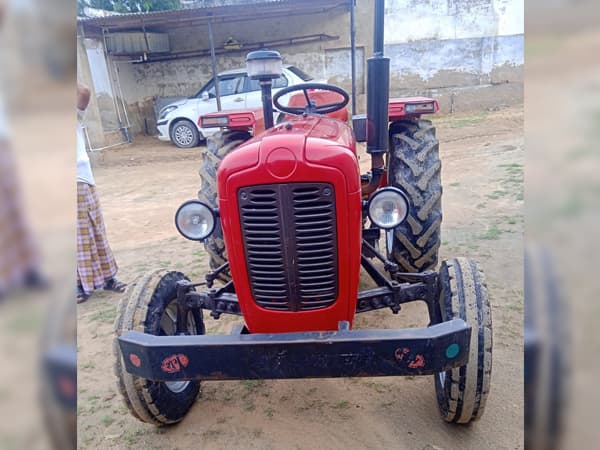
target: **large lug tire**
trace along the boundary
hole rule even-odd
[[[198,146],[201,136],[196,126],[188,120],[177,120],[171,128],[171,133],[170,137],[172,142],[179,148],[190,148]]]
[[[466,365],[435,375],[434,379],[439,409],[443,418],[449,422],[465,424],[480,418],[484,410],[490,387],[492,364],[492,326],[491,309],[484,275],[475,261],[465,258],[456,258],[442,262],[439,274],[440,292],[439,304],[443,321],[459,318],[463,319],[472,327],[470,342],[469,361]]]
[[[205,203],[215,208],[218,208],[217,189],[217,170],[223,158],[234,149],[251,137],[247,132],[226,131],[224,132],[219,132],[207,138],[207,144],[202,156],[202,163],[199,172],[201,180],[201,187],[198,193],[198,198]],[[227,255],[220,221],[217,221],[212,235],[203,242],[206,250],[209,255],[209,262],[211,269],[215,269],[227,262]],[[219,279],[226,282],[230,280],[231,276],[229,271],[225,271],[220,274]]]
[[[174,335],[177,317],[176,300],[177,281],[188,279],[181,273],[159,269],[142,277],[128,289],[127,293],[120,301],[114,330],[113,351],[115,359],[115,374],[117,378],[117,387],[127,407],[133,416],[142,421],[159,426],[176,423],[182,420],[197,398],[200,390],[200,381],[170,382],[157,382],[135,376],[126,372],[117,338],[123,333],[129,330],[134,330],[154,335]],[[190,334],[199,335],[206,333],[201,310],[191,310],[188,315],[187,329]]]
[[[566,350],[572,347],[573,341],[568,329],[569,315],[552,253],[546,248],[528,244],[525,250],[525,272],[524,356],[525,405],[524,412],[525,449],[562,449],[561,438],[565,425],[565,413],[569,405],[569,366],[572,361]]]
[[[390,128],[390,152],[388,164],[388,176],[390,184],[403,190],[409,196],[410,208],[407,220],[395,229],[391,258],[406,272],[421,272],[436,268],[438,260],[438,252],[441,240],[440,233],[442,218],[441,198],[442,190],[440,172],[439,146],[434,127],[430,121],[414,119],[395,122]]]

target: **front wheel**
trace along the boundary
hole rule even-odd
[[[119,303],[113,343],[113,351],[115,359],[115,373],[117,377],[117,386],[125,403],[132,415],[142,421],[156,425],[172,424],[181,421],[189,410],[199,394],[200,382],[192,381],[157,382],[132,375],[125,370],[122,354],[117,339],[125,331],[134,330],[158,336],[175,335],[177,320],[177,281],[187,279],[181,272],[171,272],[161,269],[145,275],[134,284]],[[190,310],[187,319],[187,332],[192,335],[200,335],[205,333],[202,310]]]
[[[187,120],[179,120],[172,126],[171,133],[171,140],[178,148],[190,148],[198,146],[200,139],[200,133],[194,124]]]
[[[471,327],[469,360],[466,365],[437,374],[434,379],[439,409],[443,418],[448,422],[465,424],[480,418],[484,410],[490,386],[492,363],[492,328],[491,309],[484,275],[476,262],[466,258],[456,258],[442,262],[439,274],[440,292],[439,305],[443,321],[459,318],[465,320]]]

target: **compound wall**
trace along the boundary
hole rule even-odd
[[[385,35],[385,53],[391,60],[391,96],[422,95],[433,96],[440,101],[443,113],[497,108],[522,102],[523,96],[523,0],[386,0]],[[296,65],[316,78],[350,89],[350,10],[341,8],[327,13],[286,17],[272,20],[257,19],[249,21],[217,24],[213,27],[216,49],[222,48],[225,41],[232,38],[244,45],[318,34],[335,35],[336,39],[307,44],[277,46],[286,63]],[[154,131],[156,99],[190,96],[198,91],[212,76],[210,57],[191,57],[159,62],[137,64],[130,61],[116,63],[133,134]],[[357,110],[362,113],[365,107],[366,59],[372,54],[373,0],[357,0],[356,22],[357,66]],[[172,53],[209,48],[207,26],[173,28],[168,31]],[[240,49],[217,55],[218,71],[245,66],[246,50]]]

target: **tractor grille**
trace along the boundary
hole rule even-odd
[[[254,299],[258,305],[267,309],[295,311],[321,309],[335,303],[338,288],[337,265],[337,243],[334,193],[332,185],[325,183],[294,183],[253,186],[240,189],[238,193],[242,231],[250,282]]]

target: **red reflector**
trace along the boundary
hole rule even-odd
[[[59,391],[64,397],[69,398],[74,398],[76,395],[76,388],[75,384],[72,379],[66,376],[61,376],[57,381]]]
[[[219,127],[228,126],[229,122],[229,117],[227,116],[213,116],[211,117],[202,117],[201,121],[202,125],[200,126],[205,127]]]
[[[129,355],[129,358],[132,364],[136,367],[140,367],[141,365],[141,361],[139,357],[135,354],[133,354],[133,353]]]
[[[432,113],[435,112],[435,106],[434,102],[428,102],[424,103],[418,103],[406,104],[405,109],[405,113],[409,114]]]

